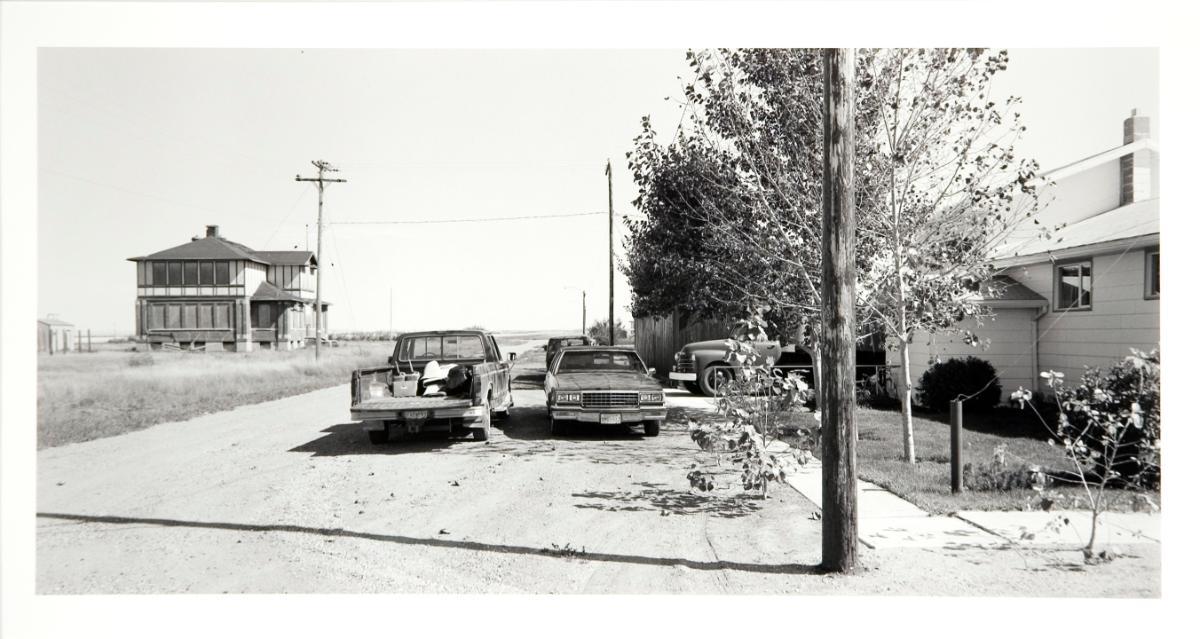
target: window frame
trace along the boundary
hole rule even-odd
[[[1149,300],[1156,300],[1160,299],[1161,293],[1161,252],[1159,247],[1154,247],[1144,252],[1144,299]],[[1156,256],[1158,259],[1157,278],[1152,277],[1151,264]],[[1155,278],[1159,280],[1159,290],[1156,291],[1152,290],[1152,284]]]
[[[1055,311],[1091,311],[1094,307],[1095,286],[1096,280],[1093,259],[1089,257],[1056,263],[1052,264],[1053,290],[1053,302]],[[1063,306],[1061,297],[1062,269],[1087,265],[1091,285],[1088,290],[1089,300],[1087,305]]]

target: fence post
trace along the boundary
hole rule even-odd
[[[89,353],[93,352],[92,347],[92,339],[90,329],[88,329],[87,332],[87,339],[88,351]]]
[[[950,418],[951,426],[950,430],[951,486],[952,493],[961,493],[963,488],[963,473],[961,433],[962,427],[962,400],[956,399],[950,403]]]

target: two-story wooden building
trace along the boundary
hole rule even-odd
[[[136,264],[136,335],[154,348],[170,343],[192,348],[203,347],[209,350],[249,351],[255,348],[297,348],[316,337],[315,284],[317,263],[314,253],[307,251],[256,251],[220,236],[218,226],[209,225],[203,237],[194,237],[190,242],[141,257],[128,258]],[[327,334],[328,302],[323,302],[322,330]]]

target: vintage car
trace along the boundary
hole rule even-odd
[[[726,364],[726,357],[731,352],[728,340],[710,340],[686,344],[680,352],[675,355],[675,365],[668,375],[671,380],[681,382],[686,389],[692,393],[714,396],[720,377],[720,372]],[[780,362],[784,351],[778,341],[763,341],[754,343],[759,359],[754,363]]]
[[[545,362],[548,371],[554,358],[562,348],[569,346],[576,346],[593,345],[594,341],[590,337],[582,335],[574,336],[562,336],[549,339],[545,348],[546,353]]]
[[[610,346],[571,346],[559,351],[546,374],[545,385],[550,430],[552,434],[560,434],[566,422],[610,425],[641,425],[646,436],[657,436],[666,417],[663,389],[632,347]]]

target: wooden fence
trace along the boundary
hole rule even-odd
[[[690,322],[681,327],[675,313],[665,317],[650,317],[634,318],[634,342],[636,350],[648,366],[656,369],[657,374],[664,376],[669,373],[674,363],[674,356],[685,344],[698,341],[729,338],[733,323],[719,320],[702,320]]]

